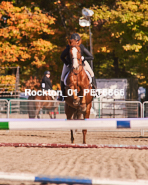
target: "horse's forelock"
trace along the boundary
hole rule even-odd
[[[76,40],[72,39],[69,40],[69,44],[70,46],[74,46],[78,45]]]

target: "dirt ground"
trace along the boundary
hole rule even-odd
[[[78,177],[101,178],[107,178],[117,180],[144,179],[148,180],[148,150],[124,149],[100,148],[89,149],[65,148],[28,148],[22,147],[18,148],[10,147],[0,147],[0,172],[22,173],[37,174],[50,175],[63,176]],[[70,143],[70,132],[44,131],[0,131],[0,143],[66,143]],[[87,144],[116,144],[139,145],[148,145],[148,133],[145,133],[145,136],[141,137],[139,132],[87,132]],[[35,184],[38,185],[42,183],[12,182],[8,181],[0,181],[0,185],[10,185],[14,184],[19,185],[31,185]],[[82,132],[75,132],[75,143],[79,144],[82,143]]]

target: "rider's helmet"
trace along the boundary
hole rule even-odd
[[[48,75],[46,74],[50,75],[50,71],[46,71],[45,70],[44,75]]]
[[[70,39],[73,39],[79,41],[81,38],[79,34],[75,33],[72,34]]]

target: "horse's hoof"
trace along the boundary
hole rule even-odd
[[[74,144],[74,140],[71,140],[71,143]]]

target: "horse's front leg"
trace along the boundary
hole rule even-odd
[[[67,120],[72,120],[74,115],[74,113],[76,110],[68,105],[69,104],[65,103],[65,111],[67,118]],[[71,143],[74,143],[74,135],[73,130],[69,130],[71,131]]]
[[[40,109],[37,114],[37,118],[40,119],[41,117],[41,115],[39,113]]]
[[[71,132],[71,143],[74,143],[74,134],[72,129]]]
[[[82,130],[83,136],[83,144],[86,144],[86,136],[87,130]]]
[[[50,119],[54,119],[52,117],[52,113],[49,111],[49,112]]]
[[[92,107],[92,103],[89,103],[86,108],[86,112],[82,115],[84,115],[84,119],[88,118],[89,120],[91,105]],[[83,144],[86,144],[86,138],[87,130],[82,130],[83,136]]]
[[[35,115],[37,115],[37,118],[40,119],[40,115],[39,112],[40,114],[41,105],[42,104],[38,103],[36,105],[36,111]]]

